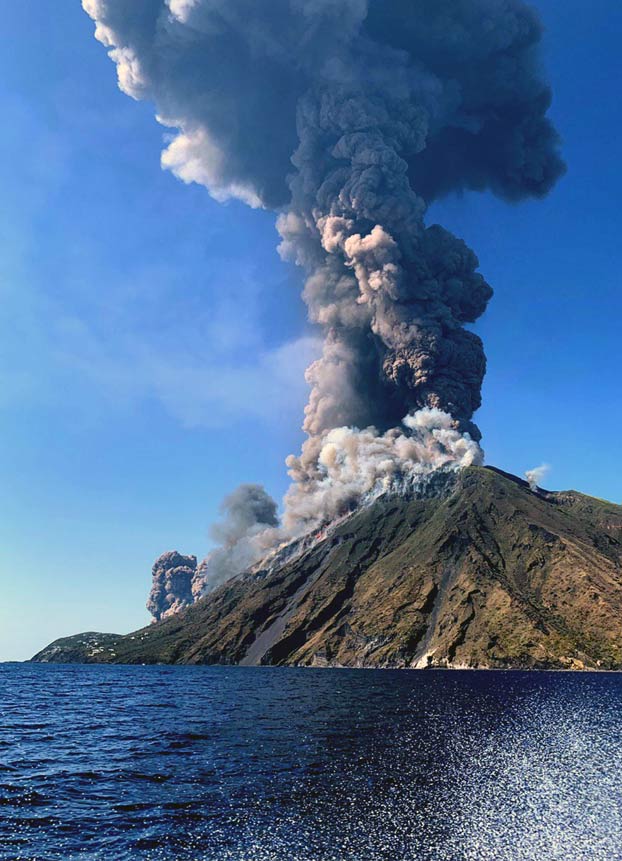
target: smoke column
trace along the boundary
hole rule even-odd
[[[544,463],[539,466],[525,471],[525,477],[532,491],[536,491],[549,473],[551,468],[549,464]]]
[[[334,516],[366,494],[420,476],[440,466],[460,466],[481,461],[480,433],[472,418],[479,405],[486,361],[480,338],[466,327],[481,317],[492,294],[472,250],[440,225],[426,225],[427,208],[442,195],[465,190],[489,190],[509,201],[544,196],[564,170],[557,134],[546,115],[552,97],[538,62],[541,27],[535,11],[519,0],[91,0],[83,0],[84,8],[96,22],[96,37],[109,48],[123,92],[155,103],[159,121],[177,133],[162,155],[162,164],[184,181],[202,183],[216,199],[240,198],[252,206],[277,210],[281,254],[305,270],[304,297],[311,321],[322,328],[323,354],[306,372],[311,391],[303,422],[307,438],[300,456],[287,458],[293,485],[287,496],[284,525],[288,534],[298,534]]]
[[[165,618],[178,612],[193,603],[195,599],[192,590],[192,584],[196,577],[197,565],[197,560],[195,556],[185,556],[176,551],[169,551],[162,554],[155,562],[152,569],[152,587],[147,602],[147,608],[156,621]]]
[[[278,528],[277,505],[261,485],[253,484],[242,484],[226,497],[221,504],[223,519],[212,526],[210,530],[211,537],[219,544],[198,567],[192,583],[192,591],[195,599],[248,568],[285,538]]]

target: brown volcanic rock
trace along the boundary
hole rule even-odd
[[[525,482],[492,468],[467,468],[435,496],[419,499],[388,496],[355,513],[305,550],[303,545],[284,560],[274,559],[271,567],[230,581],[192,607],[132,635],[117,638],[107,651],[82,656],[82,660],[124,662],[283,664],[395,667],[453,666],[571,668],[622,668],[622,507],[571,492],[532,492]],[[35,656],[35,660],[76,660],[76,638],[65,638]]]

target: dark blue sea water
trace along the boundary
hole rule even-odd
[[[0,665],[0,859],[75,860],[178,859],[233,861],[335,861],[339,859],[435,859],[576,861],[622,859],[622,675],[598,674],[369,671],[249,668]]]

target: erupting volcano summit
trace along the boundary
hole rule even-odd
[[[261,558],[268,550],[333,521],[368,497],[422,478],[436,469],[481,464],[480,433],[472,418],[479,405],[486,362],[482,342],[467,326],[481,317],[492,294],[474,252],[442,226],[425,222],[429,205],[443,195],[467,190],[490,191],[510,201],[546,194],[563,171],[557,134],[546,115],[552,97],[539,63],[540,24],[532,8],[518,0],[201,0],[82,0],[96,24],[96,34],[117,66],[119,85],[128,95],[155,103],[158,120],[174,132],[161,161],[183,181],[203,184],[216,199],[238,198],[253,206],[276,210],[281,255],[306,271],[303,297],[324,341],[321,355],[306,371],[311,391],[304,422],[307,437],[300,455],[286,459],[293,482],[285,499],[282,523],[251,518],[246,532],[237,533],[204,562],[201,577],[206,591]]]

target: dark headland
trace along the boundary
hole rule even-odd
[[[446,667],[584,669],[622,669],[622,507],[575,492],[532,491],[525,481],[492,468],[473,467],[463,470],[438,493],[422,497],[384,496],[353,514],[296,553],[272,559],[268,566],[231,580],[189,608],[128,635],[85,633],[56,640],[31,659],[38,662],[284,665],[411,668]]]

